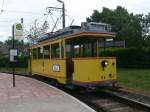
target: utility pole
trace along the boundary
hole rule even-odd
[[[63,28],[65,28],[65,5],[63,1],[59,0],[56,0],[61,3],[62,3],[62,12],[63,20],[62,18]]]
[[[23,57],[24,50],[23,46],[24,48],[24,43],[23,39],[21,40],[22,46],[22,50],[21,54]],[[23,25],[23,18],[21,18],[21,22]]]
[[[63,28],[65,28],[65,4],[63,2],[62,9],[63,21]]]
[[[15,62],[12,62],[12,66],[13,78],[13,87],[15,87]],[[12,30],[12,49],[14,49],[15,48],[14,43],[14,25],[13,23]]]

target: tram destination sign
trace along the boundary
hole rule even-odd
[[[52,69],[54,72],[60,72],[60,65],[56,64],[53,64]]]

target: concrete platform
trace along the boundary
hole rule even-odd
[[[17,87],[13,88],[12,83],[12,75],[10,74],[0,73],[0,112],[95,112],[95,111],[83,103],[79,101],[73,97],[61,91],[56,88],[39,81],[26,77],[20,76],[16,76],[16,86]]]

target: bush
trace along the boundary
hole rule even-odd
[[[28,57],[18,57],[18,60],[15,64],[16,67],[25,68],[28,66]],[[0,67],[7,67],[5,68],[9,67],[12,67],[12,63],[9,61],[9,57],[0,57]]]
[[[128,48],[124,48],[124,49],[108,50],[104,52],[101,52],[101,56],[113,56],[117,58],[117,67],[126,68],[150,68],[150,49],[142,49]]]
[[[9,67],[10,65],[8,57],[0,57],[0,67]]]

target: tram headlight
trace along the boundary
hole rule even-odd
[[[107,66],[108,66],[109,63],[107,63],[109,62],[105,60],[101,62],[101,64],[103,68]]]
[[[106,62],[105,60],[105,66],[109,65],[108,64],[107,60]]]

